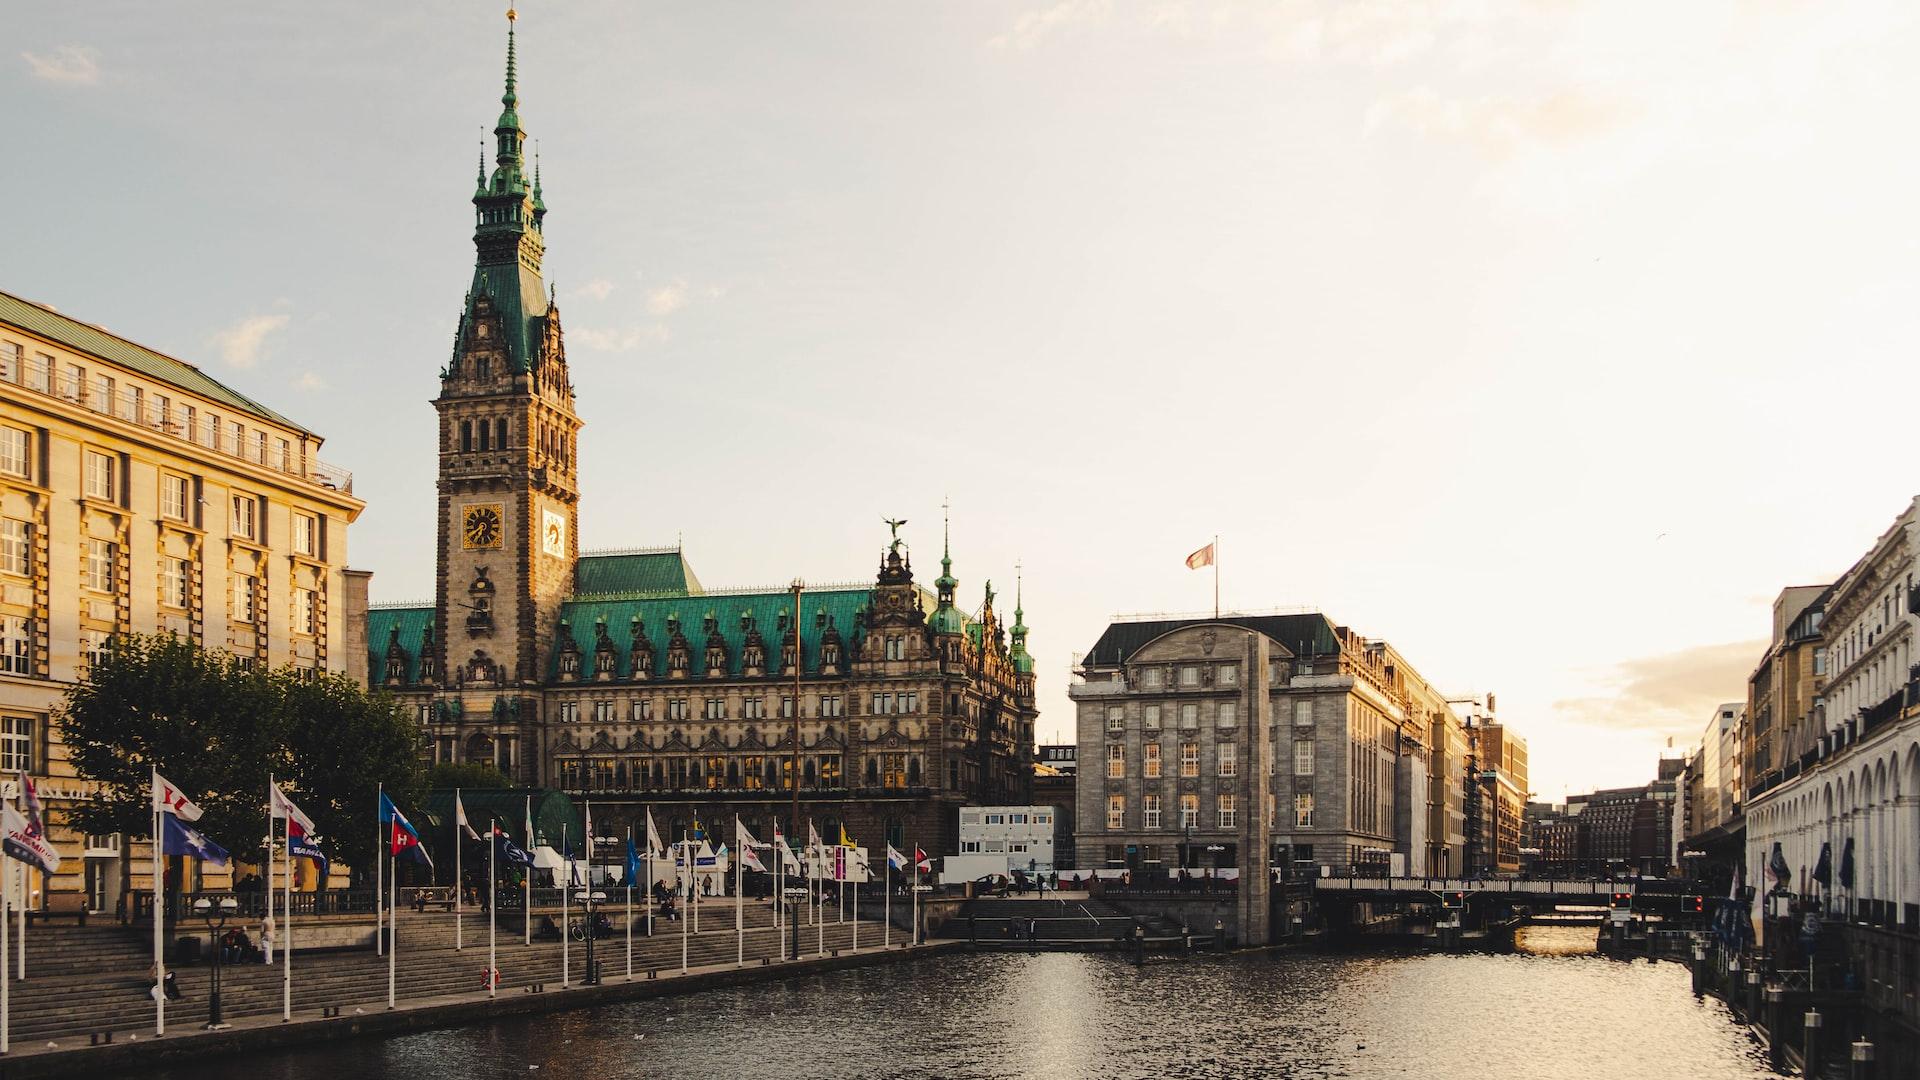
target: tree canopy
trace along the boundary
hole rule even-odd
[[[155,768],[205,811],[195,826],[239,857],[254,858],[267,832],[266,800],[271,776],[314,821],[316,837],[331,857],[348,864],[364,864],[365,839],[377,836],[377,791],[382,785],[403,808],[415,802],[422,789],[419,728],[390,694],[367,691],[345,675],[288,668],[258,672],[224,651],[210,651],[170,635],[128,635],[92,664],[88,678],[69,689],[58,724],[70,760],[82,778],[97,784],[96,798],[73,806],[72,822],[91,833],[151,834],[150,774]]]
[[[486,763],[465,763],[441,762],[431,767],[427,772],[426,787],[431,790],[439,790],[463,788],[470,789],[501,789],[514,787],[509,778],[494,765]]]

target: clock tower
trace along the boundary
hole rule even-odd
[[[517,97],[514,36],[511,11],[503,108],[495,128],[494,167],[489,175],[483,155],[474,193],[476,264],[435,405],[439,416],[439,536],[435,639],[441,720],[469,730],[461,735],[483,741],[513,738],[521,754],[463,754],[463,759],[502,760],[516,779],[531,779],[533,729],[539,720],[536,687],[546,679],[560,603],[572,592],[577,551],[578,478],[576,452],[579,427],[565,356],[559,313],[542,281],[544,205],[538,167],[527,173]]]

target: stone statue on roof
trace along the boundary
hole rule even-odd
[[[897,554],[903,542],[898,533],[899,528],[907,523],[907,519],[883,519],[883,522],[889,526],[891,534],[890,553]]]

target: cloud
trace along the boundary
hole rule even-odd
[[[1112,14],[1111,0],[1061,0],[1047,8],[1023,12],[1008,31],[990,39],[990,44],[997,48],[1032,49],[1055,31],[1080,25],[1105,22]],[[1162,18],[1167,17],[1166,9],[1156,14]]]
[[[303,373],[294,383],[295,387],[300,390],[309,392],[324,389],[327,385],[316,373],[309,371]]]
[[[19,55],[28,62],[33,77],[49,82],[79,85],[92,85],[98,82],[100,71],[97,49],[85,46],[64,45],[45,56],[23,51]]]
[[[289,316],[283,314],[250,316],[215,334],[213,339],[227,362],[234,367],[251,368],[257,363],[268,335],[285,327],[289,321]]]
[[[649,291],[646,303],[648,311],[655,316],[664,317],[686,306],[689,299],[689,293],[685,280],[677,280],[671,284]]]
[[[665,342],[671,337],[669,328],[663,324],[656,323],[642,326],[610,330],[587,328],[575,328],[567,331],[572,341],[594,351],[618,352],[632,351],[646,344]]]
[[[1535,99],[1484,97],[1469,99],[1443,97],[1429,87],[1423,86],[1375,102],[1366,114],[1365,129],[1369,135],[1393,123],[1408,126],[1423,136],[1445,138],[1472,144],[1493,157],[1505,157],[1526,146],[1570,143],[1606,133],[1621,125],[1631,111],[1620,104],[1603,100],[1580,90],[1563,90]]]
[[[590,281],[578,290],[577,294],[590,296],[597,301],[604,301],[616,287],[613,282],[603,278],[597,278]]]
[[[1600,680],[1612,690],[1607,696],[1565,699],[1552,705],[1559,719],[1621,730],[1641,731],[1693,740],[1704,730],[1708,714],[1716,704],[1744,699],[1748,678],[1769,645],[1763,640],[1699,646],[1671,653],[1625,661],[1615,666]]]

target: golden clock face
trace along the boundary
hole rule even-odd
[[[503,509],[502,504],[479,504],[466,507],[463,516],[462,537],[465,550],[502,548],[504,538]]]

